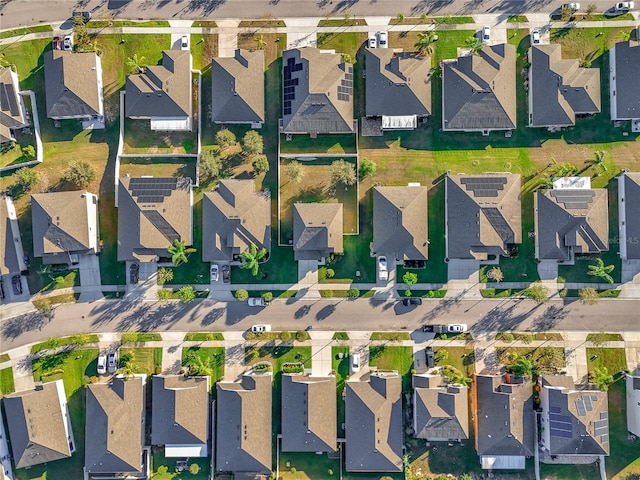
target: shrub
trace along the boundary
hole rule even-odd
[[[261,297],[264,301],[268,303],[269,302],[273,299],[273,295],[272,292],[268,291],[267,292],[263,292],[261,295]]]
[[[192,475],[196,475],[199,473],[200,469],[199,465],[196,463],[194,463],[190,465],[189,470]]]
[[[291,334],[290,332],[285,330],[285,331],[280,332],[279,336],[280,340],[284,342],[292,340],[291,339]]]
[[[168,300],[172,298],[173,298],[173,291],[169,289],[159,289],[157,293],[159,300]]]
[[[157,281],[158,285],[163,285],[167,282],[169,282],[173,280],[174,274],[173,270],[168,268],[162,267],[157,271]]]
[[[246,301],[249,297],[247,290],[241,289],[239,290],[237,290],[234,295],[237,301]]]
[[[335,275],[335,271],[333,269],[329,268],[328,267],[325,271],[325,277],[328,279],[334,278]]]
[[[264,150],[263,140],[260,134],[254,130],[250,130],[244,135],[242,144],[243,152],[248,155],[262,154]]]
[[[176,293],[177,298],[183,303],[188,303],[192,301],[196,298],[196,292],[192,286],[188,285],[181,288]]]
[[[223,129],[218,131],[215,136],[215,140],[216,144],[220,147],[220,150],[224,150],[235,144],[237,142],[236,137],[234,133],[227,129]]]
[[[31,190],[38,182],[39,178],[35,170],[27,167],[24,167],[17,170],[15,174],[16,184],[21,190],[26,192]]]
[[[23,147],[21,151],[23,156],[26,158],[33,158],[37,155],[36,154],[35,148],[31,145],[26,145],[28,146]]]
[[[363,178],[370,175],[373,175],[376,171],[377,166],[375,162],[372,161],[365,158],[360,162],[359,175],[362,179]]]
[[[258,156],[252,161],[252,165],[253,169],[256,174],[264,173],[268,172],[270,168],[269,163],[266,157],[264,156]]]
[[[409,286],[416,284],[418,279],[417,274],[416,274],[412,272],[405,272],[402,278],[403,282],[404,283]]]
[[[168,467],[163,465],[162,465],[157,468],[157,474],[162,475],[167,473],[168,471]]]
[[[348,290],[347,295],[350,298],[355,298],[359,297],[360,293],[359,289],[353,287]]]
[[[505,332],[500,334],[498,339],[507,342],[511,342],[515,339],[514,338],[513,334],[509,332]]]
[[[78,187],[85,187],[91,183],[95,178],[95,171],[91,165],[85,160],[72,161],[64,172],[63,179]]]
[[[308,334],[307,336],[307,332],[303,330],[300,330],[296,332],[296,337],[295,335],[296,341],[297,341],[301,342],[307,340]]]

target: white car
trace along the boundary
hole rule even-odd
[[[260,324],[256,325],[252,325],[251,330],[253,333],[257,333],[270,332],[271,330],[271,325],[267,324]]]
[[[210,281],[211,283],[218,282],[219,278],[219,266],[216,264],[211,264],[210,269]]]
[[[367,44],[368,48],[377,48],[377,39],[375,35],[369,36]]]
[[[248,305],[250,306],[259,307],[263,307],[267,305],[267,303],[263,298],[257,297],[250,297],[248,300]]]
[[[619,2],[615,4],[615,6],[614,10],[617,12],[625,12],[634,9],[634,2],[630,1],[625,1],[623,2]]]
[[[360,369],[360,354],[356,353],[355,353],[351,355],[351,369],[352,373],[357,373]]]
[[[387,260],[386,256],[379,256],[378,259],[378,276],[379,280],[384,281],[388,280],[388,269]]]
[[[466,324],[450,324],[447,329],[449,333],[459,333],[466,332],[468,328]]]
[[[97,374],[102,375],[106,374],[107,356],[103,354],[99,356],[97,362]]]
[[[482,42],[486,44],[489,43],[490,39],[490,27],[488,26],[484,26],[482,30]]]
[[[540,34],[539,30],[535,29],[537,30],[533,30],[531,34],[532,43],[533,45],[537,45],[540,44]]]
[[[73,39],[73,35],[68,35],[63,38],[63,50],[68,51],[73,51],[74,43]]]
[[[580,9],[580,4],[576,2],[572,2],[572,3],[563,4],[561,7],[561,10],[568,9],[569,9],[575,12],[576,11]]]
[[[181,50],[189,50],[189,36],[187,35],[183,35],[181,38]]]
[[[382,31],[377,33],[378,43],[378,47],[381,48],[388,48],[388,35],[386,31]]]

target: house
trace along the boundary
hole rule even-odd
[[[349,472],[403,472],[402,381],[397,372],[372,372],[368,381],[346,381],[345,411],[346,451],[346,460],[345,469]]]
[[[272,469],[272,374],[254,374],[244,374],[239,382],[220,381],[217,385],[216,415],[217,419],[216,434],[216,472],[227,472],[235,474],[270,474]]]
[[[505,173],[503,174],[456,175],[447,174],[445,181],[446,258],[463,259],[488,260],[489,255],[499,255],[508,256],[510,246],[522,243],[521,198],[521,175]]]
[[[476,450],[480,458],[483,469],[525,469],[525,459],[534,455],[534,418],[531,380],[519,378],[510,375],[483,375],[477,374],[475,378],[474,404],[476,409],[474,417],[476,437]]]
[[[127,379],[121,375],[113,378],[109,383],[88,384],[86,391],[86,424],[85,447],[85,478],[98,480],[106,478],[113,479],[146,479],[148,475],[148,452],[144,450],[145,410],[144,390],[147,376],[141,374]]]
[[[469,438],[469,424],[468,407],[469,403],[468,388],[463,385],[451,384],[443,375],[414,374],[412,378],[414,391],[413,400],[413,424],[414,436],[429,441],[461,441]]]
[[[477,54],[468,53],[453,60],[445,60],[442,64],[442,76],[443,94],[442,98],[443,118],[442,127],[444,131],[480,131],[486,134],[493,130],[511,130],[516,128],[516,48],[508,43],[489,46],[485,45]]]
[[[530,51],[529,90],[529,126],[553,128],[575,126],[576,115],[584,115],[600,113],[601,109],[600,86],[600,68],[581,68],[579,59],[562,59],[561,52],[562,47],[559,43],[547,45],[533,45]]]
[[[432,114],[431,99],[431,57],[412,53],[396,53],[393,49],[377,48],[372,49],[366,48],[365,53],[366,79],[366,116],[371,117],[382,117],[382,130],[413,129],[417,127],[419,119],[425,118]]]
[[[164,50],[162,54],[162,65],[147,66],[144,73],[127,76],[126,83],[125,114],[127,118],[149,120],[151,130],[170,131],[191,131],[193,127],[192,120],[192,58],[189,50]]]
[[[164,457],[208,457],[209,422],[209,395],[210,385],[208,376],[160,375],[154,375],[152,382],[152,418],[151,441],[152,445],[164,446]]]
[[[42,259],[44,264],[78,264],[78,255],[87,255],[99,253],[98,199],[97,195],[84,191],[68,191],[37,194],[31,194],[32,225],[34,256]]]
[[[537,190],[534,195],[535,227],[535,258],[541,260],[574,261],[574,254],[598,254],[608,250],[609,244],[608,205],[607,189],[591,189],[589,177],[562,177],[554,179],[552,190]]]
[[[541,375],[538,380],[540,388],[540,406],[542,411],[540,417],[540,448],[544,453],[543,460],[549,457],[558,463],[581,463],[581,458],[589,458],[609,455],[608,392],[582,386],[576,386],[572,377],[564,375]],[[553,459],[556,455],[560,459]]]
[[[27,269],[15,208],[12,197],[4,195],[0,196],[0,275],[17,274]]]
[[[629,375],[626,376],[626,399],[627,421],[627,428],[629,432],[637,437],[640,437],[640,375],[635,374]]]
[[[327,452],[331,453],[337,451],[337,423],[331,420],[337,418],[336,376],[314,376],[306,374],[283,374],[282,379],[282,426],[281,447],[283,452]]]
[[[338,133],[345,134],[354,132],[353,107],[353,65],[342,61],[342,55],[310,47],[304,47],[284,51],[282,55],[283,73],[283,117],[281,121],[281,132],[288,134],[308,134],[312,135]]]
[[[13,134],[13,130],[22,128],[28,125],[25,107],[19,92],[20,92],[18,74],[7,67],[0,67],[0,144],[16,140]]]
[[[623,172],[618,178],[618,201],[620,252],[620,257],[624,260],[640,260],[640,215],[637,214],[640,212],[640,173]]]
[[[63,381],[59,380],[38,385],[34,389],[4,395],[4,405],[13,457],[16,468],[25,468],[70,457],[75,451],[75,445]]]
[[[263,50],[256,50],[236,49],[234,57],[224,58],[213,58],[211,74],[212,78],[212,109],[211,118],[214,123],[225,124],[249,124],[261,126],[265,119],[264,84],[264,73],[265,63]]]
[[[632,120],[632,131],[640,131],[640,89],[638,89],[638,80],[640,76],[640,38],[623,42],[617,42],[609,51],[610,98],[611,116],[612,121],[625,120]]]
[[[259,250],[263,248],[270,250],[271,246],[271,199],[269,190],[265,190],[256,192],[254,179],[226,179],[220,181],[216,189],[211,192],[205,192],[203,198],[203,222],[202,257],[204,262],[224,261],[229,262],[240,262],[239,255],[250,250],[252,244],[256,246]]]
[[[416,184],[406,186],[377,186],[373,188],[373,229],[372,256],[382,255],[401,264],[406,261],[426,261],[428,257],[428,247],[427,188]]]
[[[51,50],[44,53],[45,86],[47,117],[57,120],[74,119],[84,120],[90,122],[93,128],[104,128],[104,107],[101,58],[93,52],[82,53],[59,50]]]
[[[118,211],[118,261],[131,261],[150,262],[167,257],[167,248],[173,244],[176,239],[188,245],[192,245],[192,214],[193,196],[190,178],[178,178],[174,177],[162,178],[145,177],[139,178],[124,177],[119,180],[117,201]]]
[[[293,220],[293,246],[295,260],[316,260],[320,261],[333,253],[343,253],[343,205],[339,203],[296,203],[294,207]]]

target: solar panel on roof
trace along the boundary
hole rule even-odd
[[[551,413],[560,413],[562,411],[560,407],[556,406],[550,406],[549,410],[550,410]]]
[[[566,423],[571,423],[571,417],[567,415],[564,415],[556,413],[550,413],[549,416],[550,420],[553,421],[561,422]]]
[[[608,443],[609,435],[607,434],[605,434],[600,436],[600,439],[602,443]]]
[[[572,438],[572,433],[567,431],[561,430],[551,429],[550,432],[552,436],[564,438]]]
[[[600,415],[600,419],[603,420],[607,420],[608,418],[608,412],[601,412]]]
[[[284,111],[284,115],[290,115],[291,113],[291,108],[285,108]]]
[[[583,399],[584,404],[587,411],[592,411],[593,409],[590,396],[584,396]]]
[[[595,395],[591,395],[590,397],[591,401],[595,402],[598,401],[598,397]],[[602,412],[606,414],[608,412]]]

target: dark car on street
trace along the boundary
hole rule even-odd
[[[21,295],[23,293],[21,279],[19,275],[15,275],[12,277],[12,281],[13,291],[15,295]]]
[[[404,306],[413,306],[422,305],[422,300],[419,298],[405,298],[402,303],[403,303]]]
[[[425,349],[426,365],[429,368],[433,368],[435,365],[435,360],[433,347],[426,347]]]
[[[135,263],[132,263],[130,267],[130,283],[133,284],[137,284],[139,280],[139,265]]]
[[[92,17],[91,12],[87,11],[74,11],[72,14],[72,18],[81,18],[83,23],[86,23],[90,21]]]

